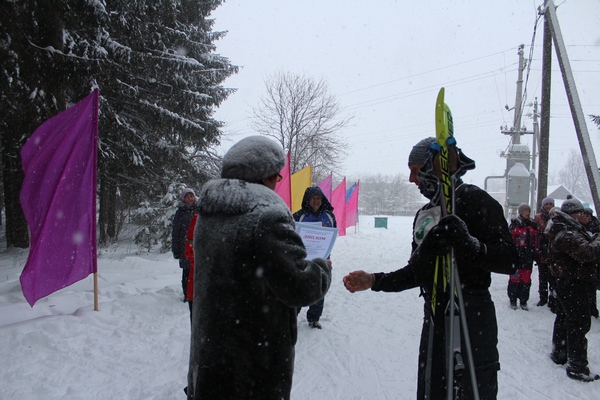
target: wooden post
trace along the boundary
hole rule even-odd
[[[94,290],[94,311],[99,311],[98,302],[98,276],[97,272],[93,274]]]

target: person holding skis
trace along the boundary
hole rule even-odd
[[[494,304],[489,291],[492,273],[514,274],[517,254],[500,204],[484,191],[476,186],[463,183],[461,177],[466,171],[475,168],[474,162],[454,146],[448,148],[457,161],[449,167],[454,181],[455,214],[441,218],[441,191],[443,187],[438,167],[439,153],[435,137],[430,137],[422,140],[415,145],[409,155],[408,164],[410,171],[409,181],[418,186],[421,193],[430,200],[415,216],[413,227],[412,253],[407,266],[393,272],[370,273],[363,271],[354,271],[342,278],[344,285],[351,292],[366,290],[396,292],[418,287],[425,300],[424,311],[425,315],[420,342],[417,399],[446,399],[446,368],[444,335],[444,325],[433,325],[433,311],[442,312],[446,305],[437,295],[436,304],[432,304],[432,289],[434,285],[434,271],[437,255],[446,255],[453,246],[464,300],[464,306],[471,343],[473,363],[480,399],[496,399],[498,389],[497,372],[500,368],[497,346],[497,324]],[[455,375],[459,388],[461,399],[473,399],[469,367],[462,376]],[[462,331],[461,340],[463,350],[466,339]],[[463,351],[463,358],[468,365],[468,357]]]
[[[528,310],[527,302],[529,298],[531,285],[531,277],[534,260],[539,263],[539,230],[536,222],[530,218],[531,209],[528,204],[521,204],[518,208],[518,214],[517,218],[512,219],[509,229],[518,252],[518,268],[517,272],[509,277],[507,291],[510,302],[510,307],[515,310],[517,309],[517,300],[520,300],[520,308],[526,311]]]
[[[207,399],[234,400],[243,399],[286,400],[290,398],[294,365],[295,344],[297,339],[297,308],[310,305],[324,297],[331,284],[331,269],[327,260],[320,258],[309,260],[301,238],[295,231],[294,220],[287,205],[274,190],[281,178],[279,174],[285,163],[285,155],[280,144],[263,136],[249,136],[234,144],[223,157],[220,179],[209,180],[202,188],[194,237],[195,272],[193,313],[187,393],[188,399],[203,400]]]
[[[293,214],[294,220],[300,222],[322,223],[320,224],[325,227],[337,228],[335,216],[333,213],[333,208],[319,186],[316,186],[306,188],[302,202],[302,208]],[[309,306],[307,313],[307,317],[308,325],[312,328],[323,329],[319,321],[322,314],[324,306],[324,297],[314,304]],[[300,312],[301,308],[296,311]]]
[[[591,329],[591,321],[590,292],[596,283],[596,263],[600,258],[600,241],[595,237],[591,237],[582,223],[584,219],[584,208],[581,202],[575,198],[571,198],[564,201],[560,209],[553,218],[553,223],[548,234],[551,244],[551,271],[556,280],[557,309],[552,338],[552,352],[550,357],[554,363],[562,365],[567,363],[566,373],[569,378],[581,381],[588,382],[600,379],[599,375],[591,373],[588,366],[586,333]]]

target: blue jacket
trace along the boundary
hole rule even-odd
[[[189,227],[192,217],[196,209],[196,204],[190,206],[184,203],[179,206],[174,216],[173,225],[171,247],[173,255],[175,259],[185,259],[185,236]]]
[[[337,226],[336,220],[333,211],[334,209],[327,198],[319,187],[315,186],[306,189],[302,202],[302,207],[300,210],[293,214],[294,220],[300,222],[321,222],[323,226],[336,228]],[[322,196],[322,202],[317,212],[313,211],[309,204],[310,197],[317,195]]]

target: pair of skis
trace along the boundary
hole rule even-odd
[[[462,292],[454,255],[454,248],[449,253],[443,256],[437,256],[436,261],[431,303],[432,315],[430,326],[426,372],[426,398],[430,398],[431,390],[431,372],[433,356],[434,341],[443,339],[435,336],[435,331],[440,332],[436,327],[444,326],[446,355],[446,366],[447,400],[459,399],[465,367],[461,342],[461,329],[464,342],[474,399],[479,400],[479,395],[475,372]],[[455,149],[456,143],[453,134],[453,123],[451,111],[444,101],[445,89],[441,88],[438,94],[435,113],[436,127],[436,140],[438,151],[438,157],[434,157],[434,168],[440,177],[441,185],[441,199],[442,216],[454,214],[455,190],[454,180],[451,172],[451,165],[456,171],[458,154]],[[441,300],[446,304],[443,310],[438,309],[438,304]],[[443,296],[440,300],[437,296]]]

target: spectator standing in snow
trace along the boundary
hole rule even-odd
[[[568,364],[566,371],[568,377],[572,379],[589,382],[600,378],[597,374],[590,373],[587,356],[587,340],[586,335],[591,326],[591,315],[589,294],[596,282],[596,263],[600,258],[600,241],[590,237],[582,223],[584,207],[579,200],[573,198],[564,201],[560,209],[553,218],[548,236],[551,242],[551,272],[556,279],[557,309],[552,339],[552,348],[551,359],[558,364]]]
[[[584,210],[582,217],[582,223],[591,237],[596,237],[600,232],[600,221],[593,214],[593,210],[587,206]],[[597,280],[590,294],[591,315],[596,318],[599,318],[599,311],[597,307],[597,296],[598,280]],[[600,261],[596,261],[596,265],[597,279],[600,279]]]
[[[183,301],[187,301],[187,297],[186,293],[187,289],[188,278],[190,270],[190,265],[189,261],[185,256],[185,236],[196,208],[195,205],[196,198],[194,190],[186,187],[181,191],[180,196],[182,201],[175,214],[173,222],[172,239],[172,251],[174,258],[179,260],[179,265],[182,270],[182,279]]]
[[[552,243],[550,234],[554,222],[553,221],[557,211],[560,211],[560,207],[552,207],[549,211],[549,219],[543,234],[548,241],[548,253],[549,269],[552,262]],[[550,268],[550,273],[549,282],[552,282],[552,286],[549,286],[548,306],[552,313],[556,314],[557,307],[557,298],[555,286],[555,282],[556,282],[551,270]]]
[[[187,394],[189,399],[202,400],[252,399],[271,400],[290,399],[294,362],[294,349],[297,337],[296,308],[313,304],[326,295],[331,281],[331,269],[326,259],[305,260],[307,253],[300,237],[295,231],[293,218],[286,204],[274,191],[285,162],[284,150],[274,141],[262,136],[250,136],[236,143],[223,157],[221,179],[210,180],[202,188],[194,239],[195,268],[191,347]]]
[[[467,322],[471,340],[473,361],[481,399],[496,399],[498,389],[497,372],[500,368],[497,346],[497,324],[494,304],[489,291],[491,272],[514,274],[517,255],[502,209],[498,202],[477,186],[462,183],[461,177],[466,171],[475,168],[474,162],[453,146],[449,148],[458,161],[450,167],[455,183],[455,214],[441,218],[441,187],[439,170],[434,166],[440,161],[435,138],[427,138],[416,144],[409,155],[410,182],[415,183],[422,194],[431,201],[416,214],[413,226],[412,254],[406,267],[390,273],[368,273],[364,271],[354,271],[342,279],[350,293],[368,289],[375,291],[396,292],[419,287],[425,301],[424,310],[425,314],[419,352],[417,399],[426,399],[426,386],[430,387],[429,399],[441,399],[446,397],[446,368],[443,326],[432,326],[432,292],[436,255],[446,254],[454,246],[458,272],[462,286]],[[461,381],[461,398],[472,399],[468,363]],[[433,333],[437,339],[432,345],[433,359],[427,359],[429,339]],[[438,295],[437,310],[444,309],[445,305]],[[461,336],[463,350],[465,336]],[[467,356],[463,353],[464,361],[468,362]],[[428,368],[432,371],[428,377]]]
[[[300,222],[321,223],[322,226],[336,228],[337,225],[331,204],[322,191],[318,186],[306,188],[303,198],[301,209],[293,214],[294,220]],[[323,311],[324,305],[324,297],[314,304],[310,305],[307,314],[307,320],[310,327],[313,328],[321,329],[322,327],[319,321]],[[298,308],[298,314],[302,308]]]
[[[534,219],[538,226],[539,234],[539,259],[537,263],[538,268],[539,288],[539,301],[536,306],[540,307],[547,304],[553,310],[555,300],[552,294],[553,293],[554,281],[549,269],[549,255],[548,240],[544,233],[548,222],[550,218],[549,212],[554,206],[554,199],[550,197],[547,197],[542,200],[542,208],[540,212],[535,215]]]
[[[528,311],[527,301],[530,295],[532,269],[534,260],[539,261],[539,231],[536,222],[530,218],[531,209],[528,204],[521,204],[518,208],[518,216],[514,220],[513,218],[509,227],[518,255],[518,265],[516,273],[510,276],[507,288],[511,308],[517,310],[517,300],[519,300],[521,309]]]

